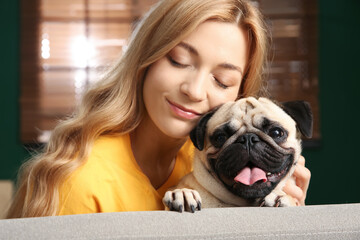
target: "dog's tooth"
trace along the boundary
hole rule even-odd
[[[271,174],[271,172],[269,172],[265,175],[270,176]]]

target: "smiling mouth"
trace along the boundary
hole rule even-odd
[[[173,113],[177,116],[183,119],[191,120],[194,119],[198,118],[202,115],[192,110],[186,108],[182,106],[176,104],[168,100],[167,101]]]

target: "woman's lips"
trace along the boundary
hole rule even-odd
[[[202,115],[190,109],[188,109],[182,106],[176,104],[167,100],[172,111],[178,116],[182,118],[190,120],[193,119],[197,118],[201,116]]]

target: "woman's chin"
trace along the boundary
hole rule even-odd
[[[161,131],[167,136],[171,138],[178,139],[188,138],[190,132],[194,127],[196,123],[191,124],[190,122],[185,122],[177,120],[173,120],[175,121],[169,121],[168,124],[164,124],[161,128]]]

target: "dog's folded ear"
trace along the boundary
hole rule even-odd
[[[203,150],[204,146],[206,130],[207,123],[214,114],[217,111],[215,110],[214,110],[207,113],[203,116],[201,118],[196,126],[190,133],[190,138],[196,148],[200,150],[200,151]]]
[[[311,108],[309,103],[305,101],[288,101],[290,102],[285,102],[281,103],[283,110],[294,119],[297,124],[297,126],[302,135],[308,138],[312,138],[313,126],[313,116]]]

